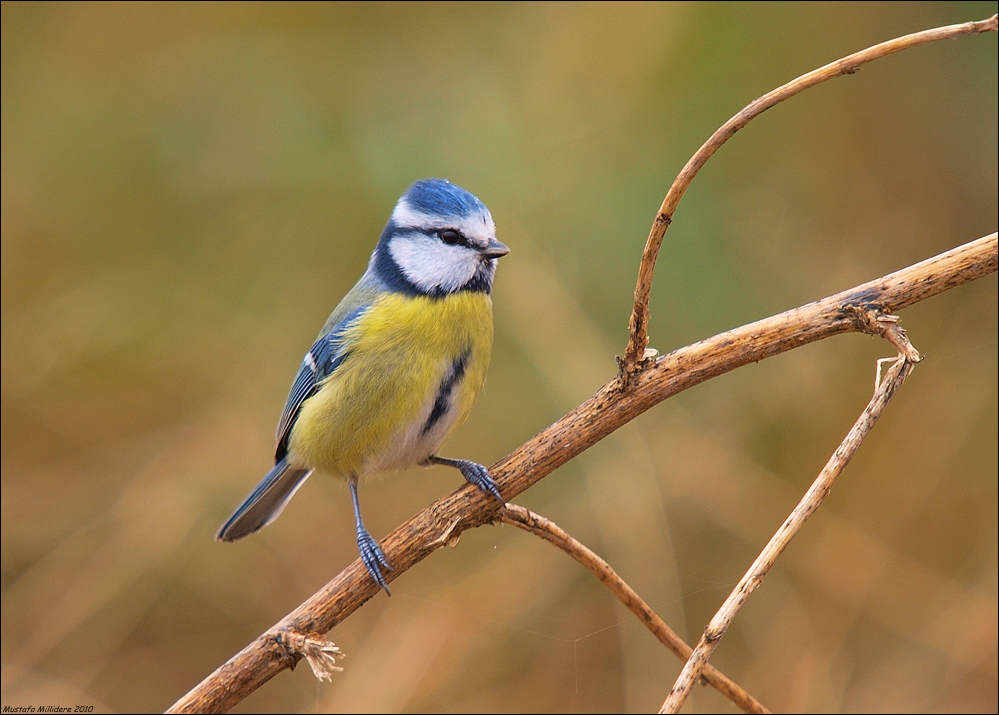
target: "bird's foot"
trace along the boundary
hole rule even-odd
[[[456,460],[460,463],[458,467],[465,479],[485,493],[494,497],[502,504],[506,503],[501,494],[495,481],[490,474],[487,468],[477,463],[465,460]]]
[[[382,572],[389,572],[393,570],[386,557],[378,544],[363,527],[359,527],[357,533],[357,542],[362,562],[376,583],[390,595],[386,580]]]
[[[502,497],[495,481],[491,476],[487,468],[474,462],[467,460],[444,458],[433,455],[426,460],[425,464],[437,464],[457,468],[468,482],[487,494],[494,497],[502,504],[507,504]]]

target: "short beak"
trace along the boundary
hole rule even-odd
[[[506,255],[511,251],[508,247],[495,239],[490,239],[486,247],[481,252],[484,257],[491,259],[498,258]]]

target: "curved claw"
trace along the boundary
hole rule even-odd
[[[387,594],[391,595],[382,571],[391,572],[393,569],[378,544],[363,527],[359,527],[357,533],[357,541],[361,560],[371,576],[378,585],[385,590]]]
[[[456,465],[466,480],[484,492],[494,497],[502,504],[506,503],[502,497],[496,483],[491,476],[487,468],[479,464],[466,460],[454,460],[458,463]]]
[[[499,488],[487,469],[480,464],[473,462],[465,462],[466,467],[459,467],[461,474],[469,483],[473,484],[486,493],[496,497],[500,504],[507,504],[499,492]]]

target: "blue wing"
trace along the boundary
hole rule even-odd
[[[215,538],[222,541],[235,541],[255,532],[275,520],[291,498],[312,472],[312,468],[293,466],[286,459],[289,436],[303,403],[317,391],[322,381],[336,370],[349,355],[350,349],[344,340],[344,332],[371,304],[365,304],[351,310],[320,337],[307,354],[293,384],[278,427],[278,443],[274,468],[269,472],[220,529]]]
[[[305,357],[292,385],[287,402],[278,424],[275,463],[280,462],[287,454],[289,437],[302,405],[307,399],[316,393],[322,381],[336,370],[349,355],[349,347],[344,344],[343,336],[349,325],[368,309],[371,305],[362,305],[352,310],[338,323],[316,341]]]

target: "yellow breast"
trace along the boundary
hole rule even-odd
[[[345,478],[414,465],[428,458],[467,416],[485,380],[493,336],[491,299],[484,293],[463,292],[441,298],[415,297],[392,293],[383,294],[344,335],[347,357],[337,370],[322,383],[319,392],[305,402],[290,436],[290,462]]]

